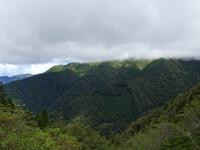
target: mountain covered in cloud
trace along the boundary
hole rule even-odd
[[[0,150],[200,150],[200,23],[200,0],[150,0],[125,0],[121,1],[109,0],[0,0],[0,137]]]
[[[10,76],[12,77],[6,76],[0,76],[0,82],[4,84],[19,80],[20,80],[31,77],[33,75],[29,74],[19,74],[21,75]]]

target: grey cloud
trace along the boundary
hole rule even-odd
[[[181,0],[125,0],[121,1],[117,0],[42,0],[0,0],[0,64],[26,64],[49,63],[56,59],[65,60],[66,59],[85,61],[95,61],[113,59],[122,59],[130,57],[141,58],[174,57],[191,57],[200,58],[200,45],[199,41],[200,35],[200,2],[196,0],[185,1]]]

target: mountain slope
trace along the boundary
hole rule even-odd
[[[99,134],[98,132],[91,129],[83,119],[79,118],[74,119],[67,124],[59,123],[53,126],[49,124],[46,128],[41,129],[35,117],[28,112],[20,108],[14,107],[11,101],[4,96],[6,96],[1,85],[0,88],[0,149],[24,150],[26,149],[49,150],[69,150],[75,150],[83,149],[92,150],[145,150],[199,150],[200,148],[200,84],[198,86],[184,93],[179,95],[173,100],[172,100],[165,105],[141,117],[135,121],[122,133],[117,135],[111,139],[107,139]]]
[[[5,85],[5,89],[9,96],[14,99],[19,99],[22,103],[26,105],[26,107],[34,112],[39,112],[44,109],[47,109],[54,101],[56,99],[66,91],[73,83],[78,77],[76,74],[69,70],[64,70],[66,71],[56,73],[52,73],[36,75],[32,77],[22,80],[13,82]]]
[[[199,82],[200,72],[200,61],[169,60],[159,59],[146,64],[141,68],[134,62],[124,65],[113,62],[104,62],[95,67],[82,76],[70,70],[55,72],[50,72],[5,85],[7,92],[11,94],[15,97],[23,97],[22,101],[37,113],[46,107],[55,119],[55,125],[41,130],[36,123],[33,116],[20,108],[14,108],[10,101],[1,100],[6,95],[0,90],[0,148],[15,149],[20,150],[30,148],[30,143],[34,143],[33,146],[36,149],[84,149],[133,150],[167,150],[171,149],[176,150],[196,150],[200,149],[200,85],[190,90],[187,90]],[[61,121],[58,119],[65,119],[67,125]],[[179,92],[185,93],[175,97]],[[117,131],[121,133],[116,135]],[[104,135],[108,138],[107,140]],[[8,104],[8,106],[3,105]]]
[[[74,72],[80,76],[84,76],[85,75],[91,70],[100,64],[98,63],[87,63],[89,64],[85,63],[70,63],[66,65],[58,65],[54,66],[48,70],[47,69],[46,73],[55,72],[61,72],[66,70],[70,70]]]
[[[184,91],[196,84],[198,82],[200,70],[199,66],[200,62],[195,61],[169,60],[159,59],[161,60],[156,60],[150,63],[140,71],[137,67],[130,72],[134,73],[130,76],[127,68],[119,67],[114,67],[108,63],[100,65],[92,71],[79,80],[66,92],[58,99],[56,104],[52,107],[55,112],[54,114],[59,114],[59,116],[63,116],[66,120],[79,116],[84,116],[91,123],[93,127],[101,131],[105,134],[112,134],[112,132],[118,132],[124,129],[128,124],[142,115],[142,114],[160,106],[168,102],[168,100],[173,98],[179,93]]]
[[[168,59],[169,60],[159,59],[160,60],[149,61],[145,60],[139,61],[114,61],[90,64],[81,64],[73,63],[64,67],[71,68],[70,70],[48,71],[41,75],[33,77],[28,80],[24,80],[6,85],[6,90],[10,97],[20,99],[27,105],[27,107],[36,112],[40,111],[45,108],[48,109],[52,117],[59,119],[63,119],[67,121],[79,117],[85,118],[90,124],[94,128],[107,135],[111,135],[124,129],[133,121],[145,113],[166,103],[179,93],[184,91],[193,86],[197,83],[200,77],[200,61],[196,61],[192,60],[188,61]],[[71,72],[69,75],[65,72]]]
[[[56,126],[51,124],[48,120],[48,114],[44,113],[34,116],[30,112],[19,107],[15,107],[10,99],[7,99],[3,89],[3,85],[0,85],[0,149],[3,150],[81,150],[110,150],[110,142],[103,137],[96,131],[92,130],[88,125],[81,120],[81,118],[77,118],[72,121],[68,124],[60,123]]]
[[[118,148],[115,148],[121,150],[125,149],[127,150],[131,149],[140,150],[166,150],[170,149],[177,150],[199,150],[200,148],[200,88],[200,84],[198,86],[188,91],[183,94],[178,95],[175,99],[171,101],[166,105],[160,108],[155,110],[151,113],[147,114],[131,124],[126,131],[116,137],[116,143]]]

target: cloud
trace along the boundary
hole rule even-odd
[[[0,69],[1,71],[0,76],[11,76],[19,74],[23,74],[27,73],[34,74],[38,74],[44,72],[50,68],[51,67],[57,64],[51,63],[46,63],[48,64],[44,64],[28,65],[20,65],[4,64],[0,64]]]
[[[122,59],[132,57],[141,58],[176,57],[189,57],[200,58],[200,0],[194,0],[187,1],[179,0],[125,0],[121,1],[117,0],[42,0],[0,0],[0,64],[24,65],[52,63],[55,59],[60,60],[98,61],[112,59]]]

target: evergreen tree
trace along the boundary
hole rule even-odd
[[[43,110],[40,114],[36,116],[36,118],[38,125],[41,129],[43,129],[47,126],[49,125],[48,112],[45,110]]]
[[[0,103],[5,104],[6,102],[6,96],[7,96],[4,90],[3,84],[1,82],[0,85]]]
[[[7,98],[7,94],[6,94],[2,83],[0,83],[0,104],[2,104],[12,109],[16,108],[15,107],[11,99],[9,98]]]

